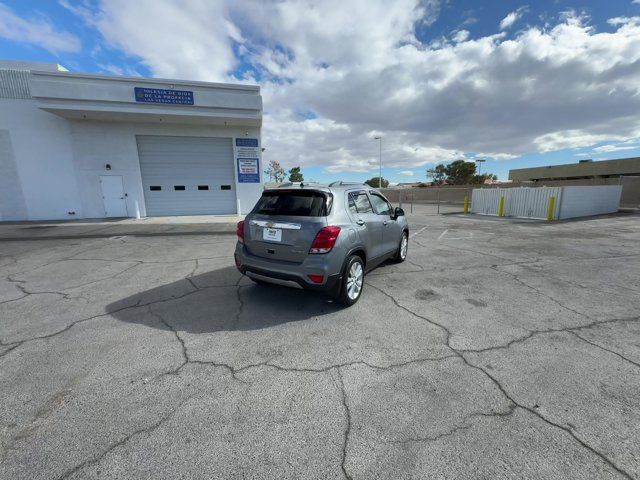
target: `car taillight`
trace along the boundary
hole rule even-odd
[[[309,253],[312,254],[322,254],[330,252],[335,244],[341,229],[337,226],[328,226],[321,229],[317,234],[310,248]]]
[[[237,236],[239,241],[243,243],[244,241],[244,220],[237,222],[237,231],[236,229]]]
[[[314,283],[318,283],[316,284],[322,283],[323,279],[324,281],[324,276],[322,275],[318,275],[310,274],[306,276]]]

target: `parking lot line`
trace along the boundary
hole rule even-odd
[[[425,227],[424,227],[410,235],[410,237],[413,237],[419,234],[428,228],[426,225]]]

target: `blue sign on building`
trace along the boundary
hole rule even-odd
[[[239,147],[253,147],[257,148],[258,146],[258,139],[254,138],[236,138],[236,146]]]
[[[260,150],[258,140],[257,138],[236,138],[235,141],[236,148],[235,149],[237,159],[238,175],[238,183],[260,183],[260,177],[259,166]]]
[[[173,90],[138,87],[134,87],[135,102],[150,103],[171,104],[194,105],[194,99],[192,91]]]
[[[238,158],[238,183],[260,183],[259,164],[259,158]]]

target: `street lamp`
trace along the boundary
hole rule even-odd
[[[379,136],[375,136],[374,138],[375,140],[379,140],[379,187],[381,190],[382,186],[382,137],[381,135]]]
[[[475,159],[475,161],[478,165],[478,174],[480,177],[481,173],[481,166],[483,162],[486,162],[486,159]]]

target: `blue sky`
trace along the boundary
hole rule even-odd
[[[540,0],[536,1],[422,0],[285,1],[275,2],[253,0],[208,2],[170,0],[0,1],[0,58],[58,62],[73,71],[254,83],[262,86],[265,113],[263,131],[264,160],[278,159],[285,167],[300,165],[306,178],[320,181],[337,179],[362,180],[377,175],[378,143],[373,137],[383,135],[383,175],[394,182],[425,180],[426,168],[460,158],[486,158],[482,168],[506,179],[510,168],[575,162],[582,158],[602,159],[640,156],[640,4],[640,0]]]

